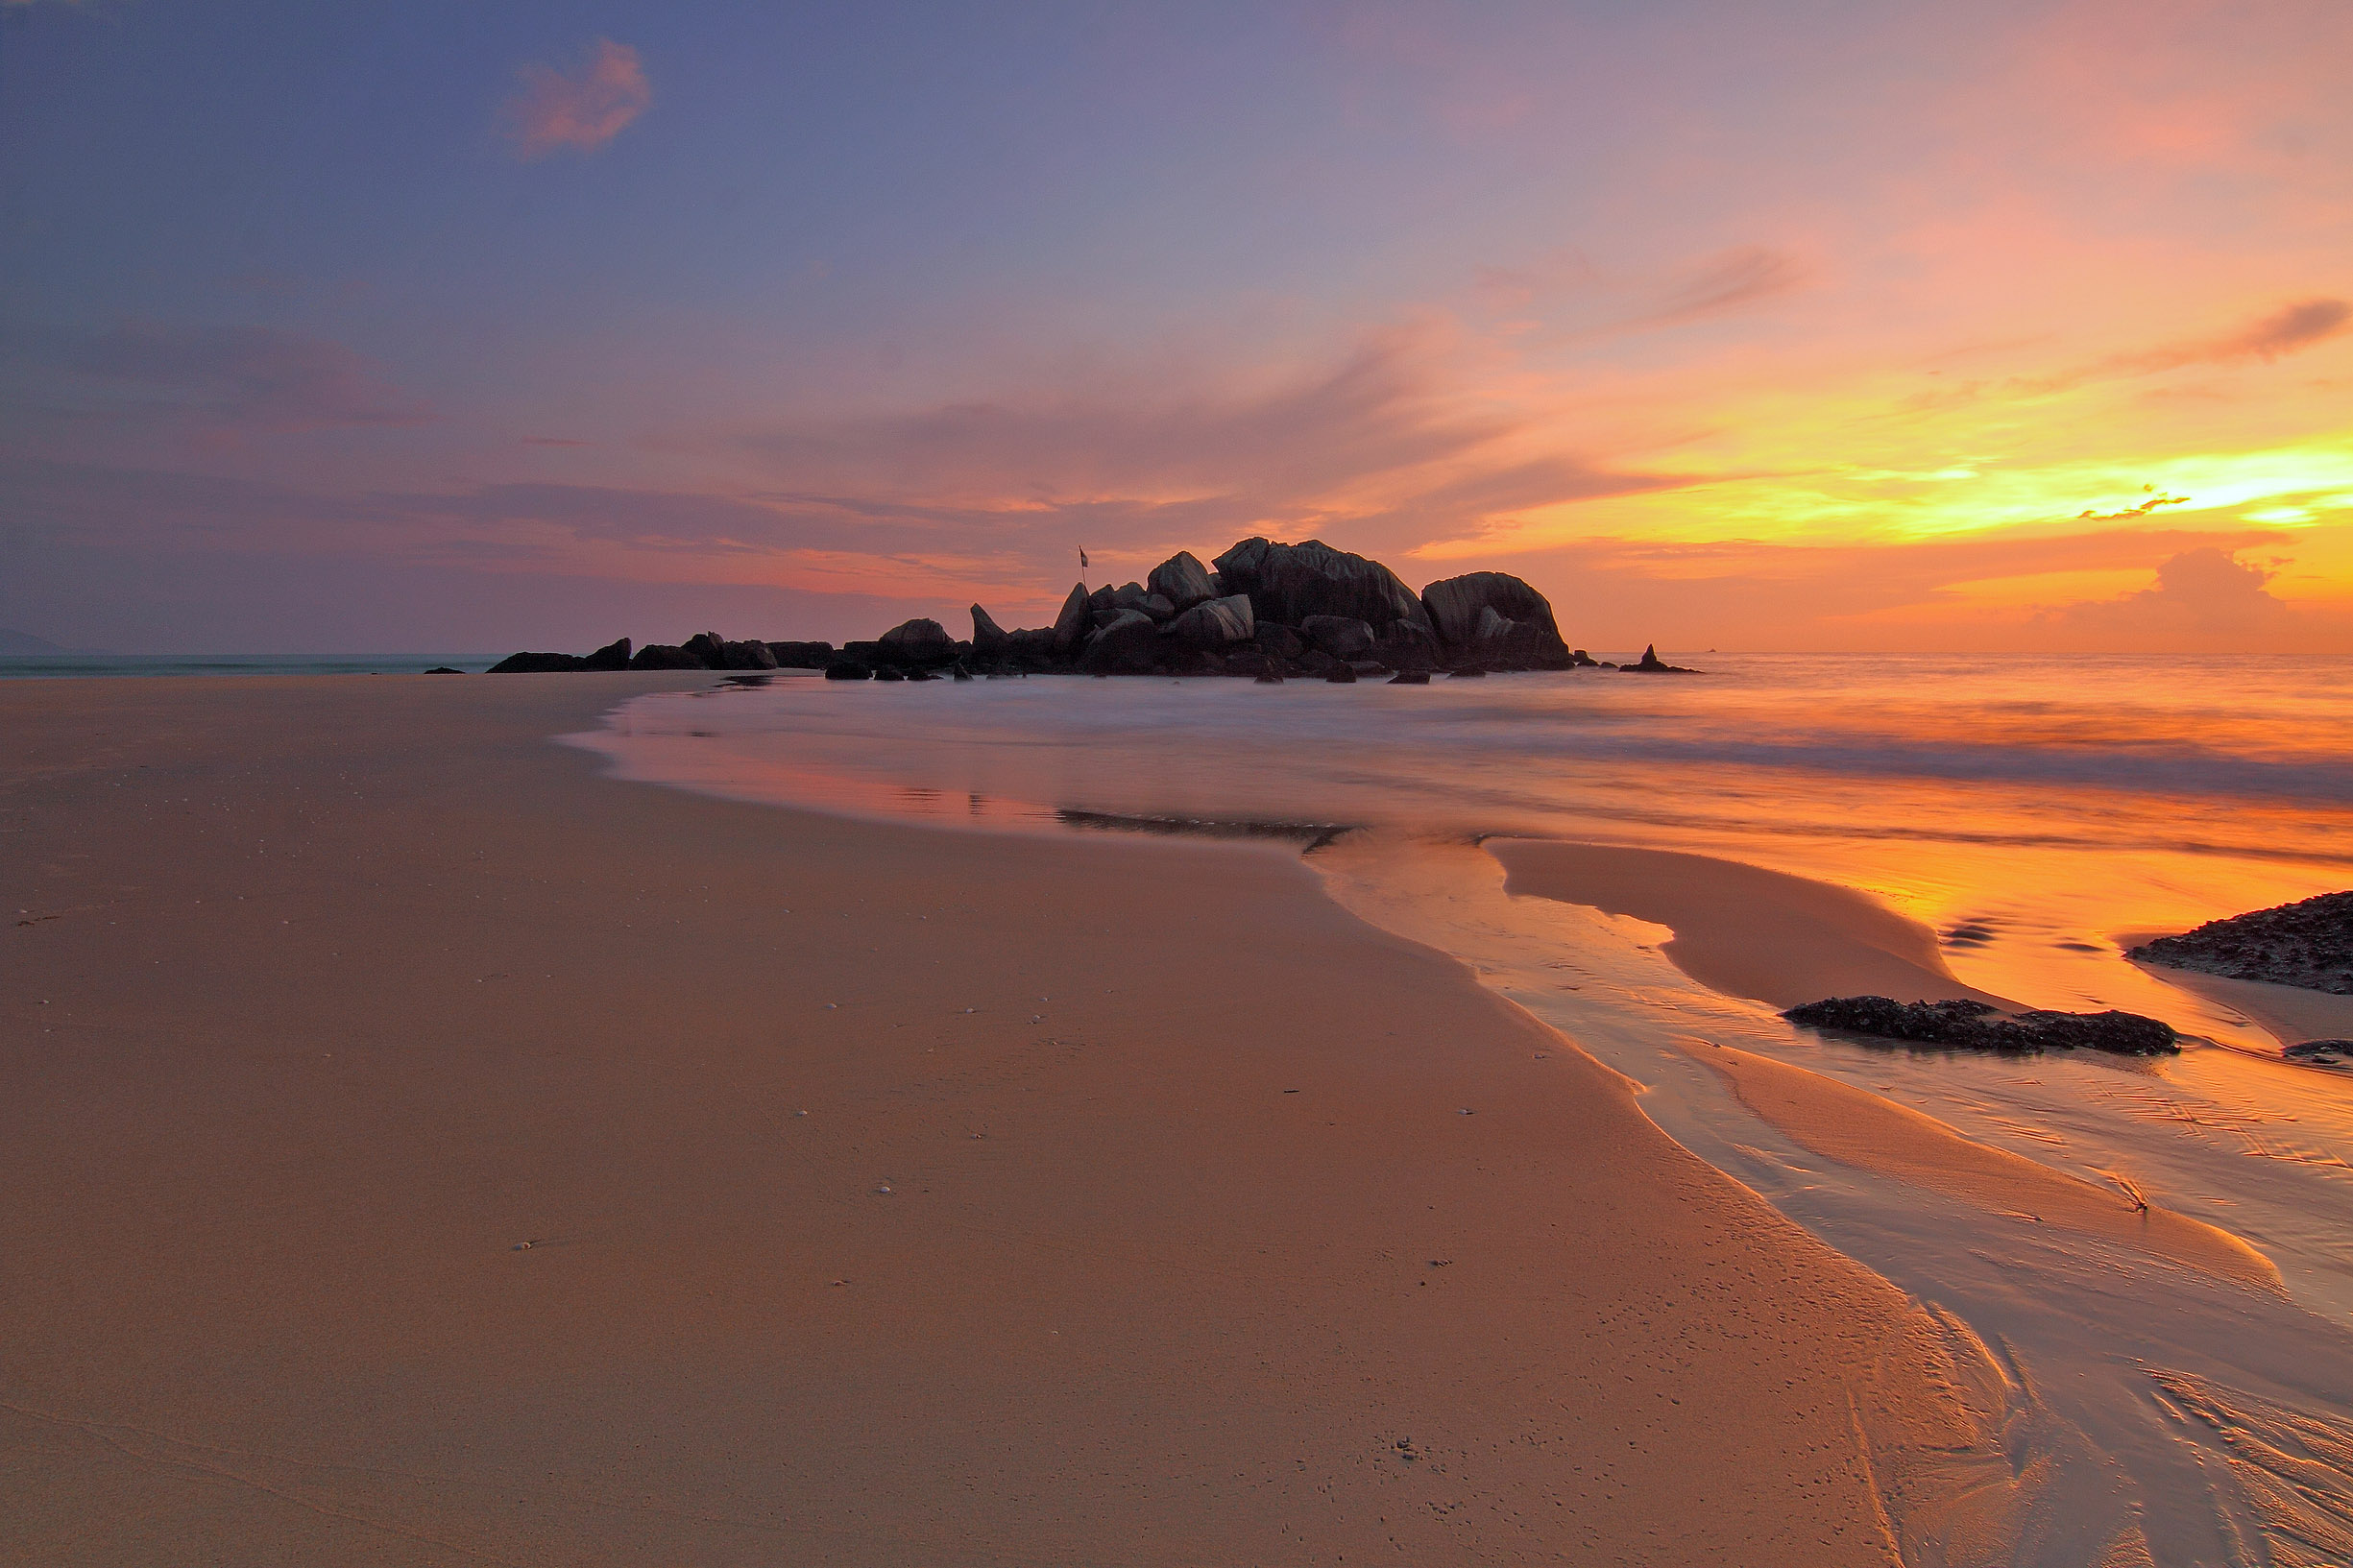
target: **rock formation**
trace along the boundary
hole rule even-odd
[[[1216,557],[1214,571],[1186,550],[1162,561],[1142,583],[1073,585],[1051,626],[1006,631],[981,604],[971,605],[972,639],[959,643],[934,619],[911,618],[870,641],[737,641],[704,631],[678,644],[648,644],[632,652],[627,639],[587,655],[519,653],[494,666],[499,672],[593,669],[765,671],[780,668],[822,669],[828,678],[898,680],[1045,673],[1221,675],[1270,680],[1302,675],[1344,683],[1399,673],[1421,677],[1442,670],[1457,676],[1593,665],[1589,656],[1566,646],[1544,596],[1516,576],[1479,571],[1435,582],[1417,595],[1382,564],[1312,540],[1296,545],[1253,536]],[[1681,673],[1652,652],[1629,670]]]
[[[2128,1055],[2152,1055],[2178,1052],[2176,1032],[2159,1020],[2115,1010],[2087,1014],[2030,1009],[2006,1018],[1987,1003],[1966,1001],[1898,1002],[1885,997],[1864,996],[1825,1000],[1787,1010],[1783,1016],[1801,1026],[1882,1039],[1993,1051],[2030,1052],[2082,1048]]]
[[[2353,891],[2343,891],[2208,923],[2181,935],[2161,938],[2131,950],[2126,956],[2135,961],[2243,979],[2283,984],[2339,995],[2353,995]]]

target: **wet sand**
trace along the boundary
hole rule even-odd
[[[1613,1074],[1476,985],[1462,966],[1343,913],[1291,853],[1271,848],[939,833],[820,817],[615,782],[548,738],[666,677],[22,682],[0,688],[0,906],[10,921],[0,1024],[0,1561],[49,1564],[1511,1561],[1880,1563],[1921,1520],[1999,1558],[2004,1520],[1977,1379],[1902,1295],[1667,1140]]]
[[[1485,846],[1508,870],[1507,892],[1577,904],[1671,928],[1674,933],[1660,949],[1683,972],[1714,990],[1783,1009],[1832,997],[1883,994],[1899,1001],[1976,1000],[2012,1010],[2020,1004],[1963,984],[1947,967],[1932,931],[1854,889],[1712,856],[1660,850],[1528,839],[1492,839]]]

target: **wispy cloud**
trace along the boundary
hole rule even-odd
[[[501,120],[518,157],[535,160],[564,148],[585,153],[604,146],[642,114],[650,103],[650,90],[637,50],[600,37],[574,75],[568,75],[549,64],[532,63],[522,68],[520,88],[503,108]]]
[[[2089,381],[2147,376],[2195,365],[2227,365],[2253,361],[2268,363],[2315,346],[2345,329],[2353,320],[2353,303],[2338,298],[2317,297],[2291,303],[2224,332],[2106,356],[2052,375],[2021,381],[2023,389],[2034,392],[2062,391]]]
[[[1764,247],[1751,246],[1729,251],[1695,267],[1669,285],[1651,309],[1636,319],[1636,326],[1669,326],[1728,313],[1793,291],[1807,281],[1807,270],[1795,256]]]
[[[189,423],[236,434],[282,433],[349,426],[419,424],[433,418],[429,405],[391,385],[371,361],[341,344],[261,326],[189,327],[133,324],[94,331],[55,328],[18,329],[0,339],[0,361],[20,360],[45,373],[40,413],[54,417]]]

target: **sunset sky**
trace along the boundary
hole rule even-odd
[[[0,627],[117,651],[489,651],[724,635],[842,639],[983,600],[1007,626],[1047,618],[1088,550],[1098,582],[1257,532],[1373,553],[1415,585],[1479,567],[1519,571],[1552,596],[1570,642],[1590,647],[2353,652],[2353,7],[2341,0],[1919,4],[1851,0],[1418,5],[201,4],[191,0],[10,0],[0,7]]]

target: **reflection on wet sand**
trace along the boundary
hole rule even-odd
[[[2347,1536],[2344,1475],[2353,1407],[2353,1081],[2282,1059],[2281,1048],[2345,1000],[2290,1004],[2124,961],[2133,940],[2353,882],[2353,768],[2311,737],[2353,717],[2353,680],[2241,684],[2227,712],[2166,668],[1923,668],[1856,679],[1849,665],[1725,659],[1729,679],[1662,692],[1552,676],[1417,688],[1031,682],[868,695],[788,682],[700,705],[691,737],[675,698],[635,703],[592,743],[624,774],[745,798],[997,831],[1118,830],[1300,844],[1337,900],[1369,922],[1460,957],[1485,981],[1641,1087],[1643,1108],[1674,1138],[1932,1308],[1953,1366],[2010,1456],[2026,1516],[2001,1527],[2022,1563],[2323,1561]],[[2194,1038],[2181,1056],[2144,1062],[2060,1054],[2008,1059],[1825,1039],[1789,1027],[1776,1007],[1857,990],[2153,1015]],[[1896,1527],[1924,1562],[1988,1521],[1938,1516],[1925,1490]]]

